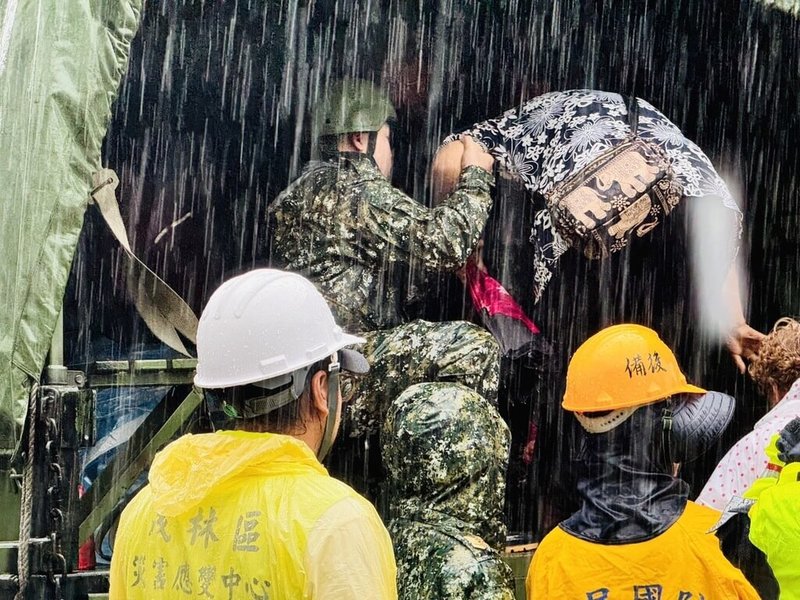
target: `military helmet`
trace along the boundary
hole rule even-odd
[[[322,111],[318,114],[317,129],[319,137],[359,132],[377,132],[388,120],[396,119],[395,109],[385,92],[378,86],[369,81],[352,79],[338,81],[330,90],[324,102]]]

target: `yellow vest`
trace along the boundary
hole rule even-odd
[[[688,502],[684,513],[670,528],[655,538],[642,542],[618,545],[607,545],[589,542],[575,537],[558,527],[546,536],[535,553],[527,575],[526,586],[528,600],[550,599],[603,600],[709,600],[759,599],[758,595],[742,574],[723,555],[717,538],[709,531],[719,517],[718,511]]]

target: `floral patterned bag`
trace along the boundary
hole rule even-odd
[[[628,121],[631,131],[630,137],[607,151],[580,171],[554,187],[545,197],[556,230],[572,246],[582,251],[588,258],[597,259],[625,248],[633,236],[642,237],[658,226],[680,202],[683,196],[682,188],[674,173],[668,155],[656,144],[642,139],[637,135],[638,123],[638,103],[635,97],[627,97]]]

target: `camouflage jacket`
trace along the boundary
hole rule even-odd
[[[514,578],[509,566],[501,559],[499,553],[478,536],[461,533],[458,521],[439,515],[434,524],[398,519],[392,521],[389,530],[393,541],[398,569],[398,600],[451,600],[468,598],[472,600],[514,600]]]
[[[272,256],[282,267],[303,274],[317,285],[334,309],[339,324],[352,330],[368,331],[393,327],[404,321],[400,285],[411,262],[426,270],[455,269],[461,266],[475,247],[485,225],[491,203],[492,174],[475,166],[465,169],[454,192],[436,208],[428,209],[392,186],[380,172],[372,159],[365,156],[347,154],[339,157],[337,161],[313,162],[276,200],[270,209],[272,220]]]
[[[389,475],[392,519],[389,528],[395,549],[400,599],[513,599],[513,575],[495,548],[504,542],[505,530],[502,519],[510,433],[496,409],[472,389],[453,383],[422,383],[410,387],[393,402],[386,419],[382,439],[384,459]]]

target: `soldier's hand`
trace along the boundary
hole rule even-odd
[[[461,139],[464,149],[461,165],[462,170],[470,166],[477,166],[491,173],[494,162],[494,158],[469,136],[463,136]]]

